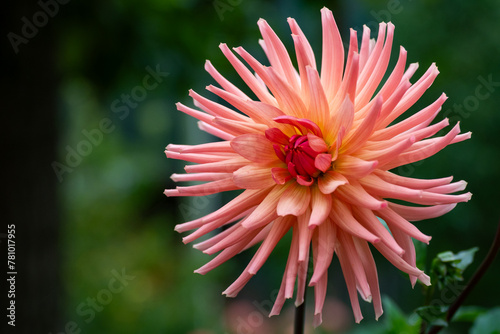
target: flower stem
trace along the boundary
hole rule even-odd
[[[499,222],[496,233],[495,238],[491,247],[486,257],[463,291],[448,309],[446,320],[449,323],[458,309],[491,265],[495,257],[500,249],[500,222]],[[442,326],[432,326],[427,334],[433,334],[437,333],[445,327]]]
[[[305,320],[306,299],[306,293],[307,289],[305,289],[304,294],[304,299],[302,303],[298,306],[297,306],[295,310],[294,329],[294,334],[304,334]]]

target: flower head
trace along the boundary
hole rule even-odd
[[[282,283],[271,314],[279,314],[286,298],[292,298],[297,281],[296,304],[302,304],[307,277],[310,247],[312,251],[313,274],[308,283],[315,288],[315,325],[321,324],[321,313],[327,290],[327,273],[335,253],[338,258],[344,275],[356,322],[362,320],[357,291],[365,301],[373,301],[376,317],[383,314],[376,268],[369,246],[369,242],[395,266],[409,275],[412,285],[418,280],[430,285],[428,276],[415,266],[415,253],[412,238],[427,243],[431,239],[409,222],[440,216],[454,208],[456,203],[469,201],[471,193],[453,194],[465,189],[465,181],[452,182],[452,177],[424,180],[400,176],[389,170],[430,157],[450,144],[469,139],[470,133],[461,134],[458,124],[442,137],[432,137],[448,125],[448,119],[431,124],[447,97],[443,94],[434,103],[403,120],[395,120],[416,102],[436,78],[438,71],[434,63],[414,84],[409,82],[419,65],[411,63],[406,69],[406,50],[401,47],[397,63],[386,81],[382,83],[390,58],[394,29],[392,24],[380,23],[377,40],[370,39],[370,30],[365,25],[359,49],[355,30],[351,30],[349,49],[345,60],[342,41],[331,11],[322,8],[323,43],[321,68],[318,72],[314,54],[309,43],[294,19],[288,19],[294,43],[298,69],[295,68],[285,47],[265,20],[258,21],[263,38],[261,45],[271,65],[265,67],[241,47],[233,49],[247,64],[243,63],[224,43],[220,49],[257,98],[250,97],[226,79],[207,61],[205,68],[222,88],[209,85],[207,89],[232,105],[232,109],[189,91],[199,111],[178,103],[178,110],[199,119],[199,128],[223,140],[199,145],[168,145],[166,157],[196,163],[185,166],[186,174],[173,174],[173,181],[207,181],[203,183],[164,191],[167,196],[202,196],[225,191],[244,189],[239,195],[218,210],[198,219],[177,225],[178,232],[196,230],[182,240],[189,243],[223,226],[225,230],[193,246],[206,254],[219,254],[196,272],[204,274],[246,249],[260,243],[259,248],[243,273],[223,294],[234,297],[261,267],[282,237],[292,229],[292,238]],[[396,204],[389,199],[401,200],[419,205]],[[378,219],[386,222],[388,229]]]

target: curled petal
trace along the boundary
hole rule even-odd
[[[277,206],[277,214],[280,216],[291,215],[298,216],[303,215],[309,205],[311,194],[309,187],[301,186],[295,183],[291,183],[282,195]]]
[[[341,174],[337,172],[333,171],[328,171],[318,178],[318,184],[320,191],[324,194],[330,194],[334,192],[339,186],[344,185],[348,183],[348,180]]]

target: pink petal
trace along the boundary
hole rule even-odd
[[[343,144],[345,148],[342,154],[350,154],[357,151],[361,147],[363,146],[373,133],[375,126],[377,120],[380,115],[382,103],[383,102],[381,97],[380,97],[376,99],[375,98],[375,102],[369,111],[367,116],[362,120],[360,124],[356,126],[354,131],[349,132],[344,140]]]
[[[290,183],[286,190],[282,194],[276,209],[279,216],[291,215],[298,216],[304,214],[305,210],[308,208],[311,196],[311,193],[308,187],[301,186],[295,183]]]
[[[198,123],[198,128],[203,131],[208,133],[214,136],[222,139],[228,141],[232,140],[235,136],[217,128],[217,127],[214,126],[201,121],[199,122]]]
[[[299,237],[299,245],[298,262],[305,262],[308,258],[308,257],[312,235],[312,231],[308,227],[308,223],[310,219],[311,211],[307,210],[303,215],[297,217],[297,229],[296,233],[298,233]]]
[[[285,114],[300,118],[304,118],[307,114],[307,110],[300,96],[288,82],[284,81],[284,79],[278,75],[273,67],[270,67],[265,69],[267,76],[264,80],[271,91],[276,98],[279,106]]]
[[[195,102],[195,104],[206,112],[212,115],[212,116],[216,116],[225,118],[233,120],[246,122],[249,121],[249,118],[226,107],[203,97],[192,90],[189,90],[189,96],[191,96]],[[216,88],[219,90],[221,88]]]
[[[393,168],[392,166],[395,160],[398,160],[398,158],[393,158],[401,154],[409,148],[415,143],[415,137],[410,137],[410,138],[403,140],[396,144],[391,147],[384,149],[380,150],[372,151],[365,150],[362,152],[357,153],[357,157],[361,158],[361,159],[370,161],[377,160],[379,163],[378,167],[380,168],[389,169]]]
[[[439,73],[435,64],[432,64],[428,70],[406,93],[403,98],[384,121],[379,127],[385,127],[388,125],[404,112],[416,102],[430,86]]]
[[[377,95],[381,96],[385,100],[393,94],[394,90],[398,87],[402,80],[405,69],[407,57],[407,52],[404,47],[400,46],[400,51],[397,63],[394,68],[391,74],[382,87]]]
[[[243,288],[253,276],[249,273],[245,271],[238,277],[238,279],[233,282],[233,283],[222,293],[228,297],[236,297],[237,295]]]
[[[231,173],[240,168],[248,164],[248,160],[241,157],[233,158],[225,160],[215,162],[211,162],[198,165],[186,165],[184,168],[187,173],[201,173],[206,172],[227,173]]]
[[[229,155],[224,153],[216,154],[209,153],[205,154],[197,153],[187,153],[173,152],[168,150],[164,152],[166,153],[167,158],[174,159],[182,160],[201,164],[206,163],[210,163],[219,161],[229,159],[234,157],[234,155]]]
[[[350,264],[354,274],[356,281],[357,288],[365,301],[371,301],[371,293],[369,283],[368,285],[366,274],[364,270],[362,262],[356,249],[353,242],[353,236],[345,233],[339,233],[338,237],[340,249],[342,250],[343,257],[347,258]]]
[[[386,222],[391,230],[392,232],[395,227],[404,233],[413,238],[428,244],[431,239],[431,237],[424,234],[416,227],[400,216],[388,207],[381,210],[376,211],[376,214]]]
[[[250,215],[242,222],[242,226],[250,229],[257,228],[263,226],[273,220],[277,217],[276,208],[281,197],[286,188],[287,187],[276,185],[266,197]]]
[[[188,107],[179,102],[180,103],[176,103],[177,109],[182,112],[203,122],[207,123],[211,123],[214,118],[214,116],[208,114]]]
[[[289,171],[285,168],[276,167],[271,169],[272,177],[276,184],[284,185],[287,182],[292,178]]]
[[[388,204],[391,209],[404,218],[409,221],[417,221],[427,219],[435,218],[443,215],[447,213],[456,207],[457,203],[450,204],[438,205],[427,207],[416,207],[406,206],[389,202]]]
[[[270,187],[276,185],[271,173],[271,169],[268,167],[262,167],[253,165],[249,165],[239,169],[233,173],[233,180],[236,185],[241,188],[246,189],[258,189]]]
[[[310,280],[309,286],[315,286],[324,276],[331,264],[335,248],[336,238],[336,229],[331,221],[325,221],[323,224],[319,225],[318,230],[316,234],[316,245],[313,251],[315,253],[314,266],[314,271],[312,276]]]
[[[272,144],[265,136],[257,134],[245,134],[235,138],[231,142],[231,146],[233,149],[235,151],[243,157],[251,161],[263,163],[278,160],[273,148]]]
[[[332,163],[332,158],[331,154],[323,153],[322,154],[318,154],[315,159],[314,165],[316,168],[324,173],[331,167]]]
[[[213,181],[223,179],[225,179],[232,176],[231,175],[230,173],[207,173],[185,174],[177,174],[175,173],[171,175],[171,179],[175,182],[199,181]]]
[[[219,117],[215,117],[212,123],[213,125],[217,126],[227,132],[236,135],[240,135],[252,133],[263,134],[267,127],[264,125],[251,122],[244,122],[236,121]]]
[[[249,99],[247,95],[245,94],[233,84],[221,75],[215,68],[208,59],[207,61],[206,59],[205,66],[205,70],[221,85],[224,90],[237,96],[244,99]]]
[[[368,282],[373,299],[373,304],[374,306],[376,321],[383,313],[378,277],[376,266],[368,244],[363,240],[358,239],[360,238],[352,237],[358,254],[362,263]]]
[[[292,226],[293,222],[290,216],[276,219],[268,235],[261,245],[245,270],[249,272],[250,274],[255,275],[262,266],[269,256],[277,244],[279,242]]]
[[[337,172],[333,171],[329,171],[317,178],[320,191],[324,194],[330,194],[334,192],[339,186],[347,184],[348,180],[341,174]]]
[[[223,53],[247,85],[253,91],[260,101],[267,103],[271,105],[276,105],[276,101],[263,85],[259,82],[246,66],[232,53],[225,43],[221,43],[219,46]]]
[[[175,193],[168,190],[164,191],[167,196],[205,196],[225,191],[235,190],[239,188],[234,184],[231,178],[228,179],[223,179],[198,185],[182,187],[176,187],[176,191]]]
[[[245,190],[235,198],[217,210],[201,218],[181,224],[176,225],[175,230],[178,232],[183,232],[203,226],[206,223],[225,217],[227,221],[235,217],[261,202],[269,193],[270,189],[262,189],[258,190]]]
[[[337,253],[347,287],[351,304],[353,311],[356,323],[359,323],[363,318],[361,311],[357,294],[356,285],[356,278],[348,259],[345,255],[345,251],[340,247],[337,249]]]
[[[326,152],[328,149],[328,147],[323,138],[317,136],[311,133],[307,134],[309,144],[312,149],[317,152],[320,153]]]
[[[414,266],[409,264],[400,256],[392,251],[388,246],[383,243],[372,244],[389,262],[390,262],[397,268],[402,271],[412,276],[419,276],[423,274],[423,272]]]
[[[265,131],[265,135],[267,139],[268,139],[272,142],[277,143],[283,145],[288,145],[289,143],[289,137],[283,133],[280,129],[276,128],[270,128]]]
[[[453,139],[460,133],[459,122],[454,127],[449,133],[442,137],[427,139],[416,143],[414,147],[410,150],[401,154],[395,159],[383,167],[386,169],[391,169],[403,165],[411,163],[425,159],[435,154],[444,148],[448,145],[452,143]]]
[[[329,115],[329,107],[327,98],[318,73],[314,68],[308,67],[306,68],[307,78],[307,86],[309,90],[308,95],[309,95],[308,112],[310,119],[321,127],[325,126],[325,120]]]
[[[367,208],[371,210],[377,210],[386,207],[387,203],[385,201],[377,199],[373,195],[366,191],[364,187],[360,185],[358,181],[352,180],[350,183],[339,187],[335,193],[336,196],[347,202],[356,206]]]
[[[227,141],[220,142],[214,142],[196,145],[179,145],[169,144],[166,148],[167,150],[182,153],[205,153],[210,152],[217,153],[215,152],[226,153],[230,153],[234,152],[230,146],[230,143]]]
[[[347,133],[351,128],[353,122],[354,116],[354,106],[349,96],[346,96],[341,105],[340,108],[331,115],[330,118],[329,124],[325,125],[325,140],[330,143],[336,141],[341,131],[343,127]]]
[[[311,218],[308,223],[309,228],[313,229],[317,226],[323,224],[328,217],[330,212],[332,203],[332,199],[331,195],[325,195],[320,191],[318,187],[311,187],[311,205],[312,211]]]
[[[379,46],[379,41],[381,41],[380,46],[384,42],[385,28],[382,28],[382,22],[379,28],[379,36],[377,42],[368,62],[361,72],[359,79],[359,86],[357,90],[357,99],[356,103],[362,106],[366,104],[370,99],[379,85],[387,69],[390,58],[394,33],[394,26],[390,21],[387,25],[387,36],[383,48],[379,54],[378,50]]]
[[[321,11],[322,21],[322,29],[323,33],[322,38],[322,49],[321,81],[323,86],[328,100],[332,100],[341,83],[342,77],[342,72],[344,65],[344,49],[342,39],[331,11],[324,6]]]
[[[335,161],[334,165],[334,169],[343,175],[354,178],[359,179],[373,172],[378,165],[378,161],[366,161],[362,159],[352,156],[343,154]]]
[[[258,231],[253,231],[247,236],[239,242],[225,249],[213,259],[209,262],[203,266],[193,272],[204,275],[220,265],[233,257],[241,251],[252,238],[256,235]]]
[[[405,251],[399,246],[390,233],[374,214],[372,210],[360,207],[353,207],[353,215],[356,220],[360,223],[367,229],[375,235],[380,238],[381,241],[389,247],[391,251],[401,256]]]
[[[389,183],[415,189],[426,189],[430,188],[444,185],[448,184],[452,181],[453,177],[452,176],[438,179],[418,179],[401,176],[388,171],[376,170],[375,169],[374,174]]]
[[[333,198],[332,205],[332,209],[330,213],[330,216],[334,223],[338,226],[344,231],[348,233],[358,237],[366,240],[372,243],[377,243],[381,240],[377,236],[373,234],[360,224],[352,215],[350,208],[340,200]]]
[[[408,188],[392,184],[384,181],[373,174],[358,181],[369,191],[373,194],[381,197],[399,199],[412,202],[418,204],[427,205],[448,204],[462,202],[467,202],[473,196],[469,193],[457,195],[450,195],[437,193],[433,193],[428,191]]]
[[[298,234],[296,231],[296,224],[295,224],[289,253],[281,285],[279,291],[272,309],[269,315],[270,316],[279,314],[285,301],[285,298],[291,298],[293,295],[298,265],[297,267],[298,245]]]
[[[295,20],[296,19],[290,18],[288,18],[287,21],[288,22],[292,32],[292,34],[296,35],[301,37],[301,41],[303,41],[302,46],[310,61],[313,68],[316,68],[315,58],[313,50],[306,38],[306,37]]]
[[[285,79],[290,85],[296,89],[299,87],[297,80],[295,69],[285,47],[279,38],[265,20],[259,18],[258,25],[265,42],[266,47],[265,51],[273,68],[277,69],[277,73]]]

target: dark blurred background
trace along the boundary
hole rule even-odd
[[[244,47],[263,62],[265,57],[259,46],[258,18],[266,18],[290,50],[294,48],[286,20],[293,16],[301,26],[319,58],[321,47],[320,9],[324,6],[331,8],[346,42],[350,26],[360,30],[367,23],[374,38],[379,21],[391,21],[397,26],[392,57],[396,58],[399,44],[408,50],[408,62],[420,62],[417,78],[435,61],[441,73],[432,86],[408,114],[430,104],[444,91],[449,97],[438,119],[449,117],[452,124],[460,120],[463,132],[472,131],[472,140],[451,146],[428,160],[397,170],[402,175],[430,178],[454,175],[456,180],[466,180],[474,198],[441,218],[417,223],[418,228],[434,237],[427,249],[427,266],[435,254],[447,250],[458,251],[478,246],[477,260],[465,274],[467,280],[487,253],[499,218],[499,195],[500,55],[500,8],[498,1],[386,0],[327,1],[199,0],[87,1],[67,0],[5,1],[0,13],[3,33],[1,72],[2,112],[2,141],[5,145],[2,204],[7,223],[16,225],[16,332],[2,320],[6,333],[290,333],[293,303],[288,301],[280,317],[266,318],[280,281],[289,244],[281,243],[263,268],[235,300],[220,295],[246,265],[254,251],[246,252],[203,277],[192,272],[211,258],[181,243],[181,236],[173,230],[175,224],[201,216],[225,202],[232,194],[193,199],[165,198],[162,190],[176,186],[169,178],[173,172],[182,172],[183,163],[166,159],[163,148],[170,143],[199,143],[212,139],[196,129],[196,121],[175,110],[176,101],[192,105],[187,92],[192,88],[206,96],[204,86],[215,83],[202,67],[208,58],[221,73],[239,85],[243,84],[217,47],[219,43]],[[374,324],[372,305],[362,302],[365,321],[355,326],[339,264],[333,260],[323,326],[315,333],[338,333],[368,330]],[[420,286],[412,290],[408,280],[377,253],[381,292],[393,299],[407,315],[424,302]],[[499,305],[498,259],[465,304],[490,308]],[[451,326],[445,333],[467,333],[466,323]],[[7,230],[1,229],[1,245],[5,251]],[[307,323],[311,322],[312,308],[307,312]]]

